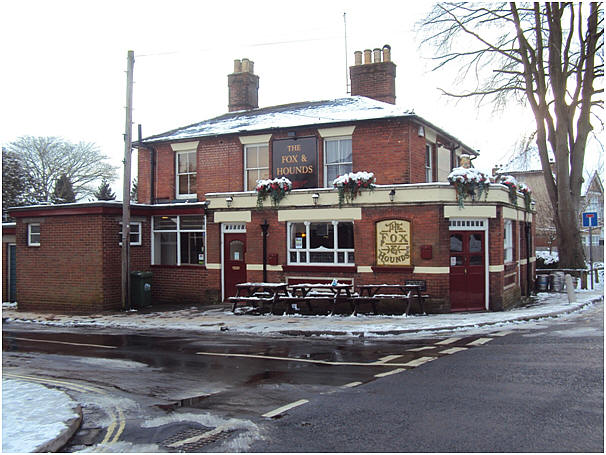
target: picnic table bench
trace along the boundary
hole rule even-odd
[[[349,302],[353,309],[351,300],[353,293],[353,288],[352,284],[340,283],[333,284],[329,283],[302,283],[289,286],[291,291],[290,295],[280,297],[281,301],[293,303],[305,303],[311,313],[312,311],[312,302],[324,303],[328,303],[330,307],[329,315],[333,315],[336,305],[340,302]]]
[[[262,307],[266,304],[270,304],[270,310],[273,314],[274,309],[280,298],[288,295],[287,283],[250,282],[236,284],[236,296],[229,297],[228,300],[233,303],[232,308],[233,313],[239,303],[245,303],[250,304],[254,307]]]
[[[369,303],[372,305],[373,313],[377,314],[376,304],[380,301],[385,300],[391,300],[400,301],[406,304],[405,314],[409,315],[413,300],[417,301],[421,314],[425,314],[424,305],[424,299],[429,296],[422,294],[426,289],[425,280],[409,280],[402,284],[371,284],[358,286],[359,295],[352,297],[353,307],[353,315],[357,314],[359,305],[363,303]],[[390,294],[383,291],[392,291]]]

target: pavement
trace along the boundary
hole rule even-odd
[[[540,293],[524,306],[501,312],[477,312],[419,315],[376,316],[372,315],[344,316],[319,316],[252,314],[245,307],[234,315],[226,305],[182,307],[173,306],[154,306],[138,311],[101,313],[90,315],[65,315],[19,311],[16,307],[3,304],[2,321],[35,323],[45,325],[69,327],[96,327],[129,329],[149,331],[170,330],[201,332],[221,332],[275,336],[332,336],[337,337],[360,336],[377,337],[432,333],[444,331],[462,330],[487,326],[496,327],[563,315],[574,312],[594,303],[603,302],[604,293],[601,287],[593,291],[576,290],[574,302],[569,302],[567,293]],[[48,441],[41,441],[40,445],[48,449],[59,450],[54,441],[68,441],[78,429],[80,421],[64,421],[66,429]]]

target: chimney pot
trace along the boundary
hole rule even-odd
[[[383,56],[383,62],[387,62],[391,61],[391,47],[387,44],[385,45],[384,45],[382,50]]]
[[[259,77],[253,73],[254,62],[245,58],[241,60],[234,60],[234,73],[228,75],[228,85],[229,93],[228,106],[229,112],[254,109],[258,107],[258,97]]]
[[[239,59],[235,59],[237,60],[234,60],[234,73],[240,73],[242,70],[242,65],[240,60]]]
[[[381,49],[377,48],[376,47],[373,51],[373,59],[374,63],[380,63],[381,61]]]
[[[372,51],[369,49],[365,49],[364,52],[364,64],[367,64],[372,63],[371,55]]]
[[[246,73],[250,72],[250,60],[246,58],[245,58],[243,59],[242,60],[242,72]]]
[[[355,51],[354,53],[355,65],[361,65],[362,63],[362,52],[360,51]]]

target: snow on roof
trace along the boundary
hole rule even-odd
[[[427,121],[415,115],[413,111],[405,110],[394,105],[362,96],[352,96],[330,100],[303,102],[232,112],[194,124],[142,139],[139,144],[159,142],[187,140],[201,137],[232,134],[244,134],[264,130],[339,123],[375,119],[403,117],[412,117],[436,130],[464,146],[469,151],[475,155],[475,151],[444,131]]]

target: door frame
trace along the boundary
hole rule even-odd
[[[221,223],[221,289],[221,300],[224,301],[225,299],[225,256],[224,252],[225,242],[225,234],[238,233],[242,233],[246,234],[246,223]]]
[[[489,298],[490,294],[489,277],[489,254],[490,250],[489,229],[489,220],[486,218],[449,218],[449,232],[456,231],[483,231],[484,235],[485,265],[485,286],[484,284],[485,292],[485,300],[484,304],[485,310],[489,310]]]

